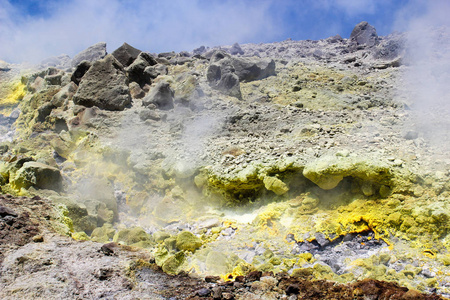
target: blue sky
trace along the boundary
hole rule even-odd
[[[230,0],[150,0],[146,1],[130,0],[0,0],[0,59],[11,62],[31,61],[36,62],[48,57],[63,54],[73,55],[93,44],[102,41],[107,42],[109,53],[125,42],[145,51],[156,52],[191,50],[202,45],[208,46],[227,45],[234,43],[254,43],[280,41],[290,38],[295,40],[310,39],[320,39],[339,34],[344,38],[348,38],[354,26],[361,21],[367,21],[375,27],[379,35],[386,35],[395,30],[402,31],[408,30],[413,20],[430,18],[430,12],[440,10],[450,14],[450,1],[444,0],[427,1],[423,0],[251,0],[244,1]]]

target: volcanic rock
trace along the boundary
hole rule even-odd
[[[111,110],[122,110],[131,103],[131,97],[128,86],[128,80],[122,66],[112,55],[109,55],[104,58],[93,63],[80,82],[79,87],[73,98],[74,103],[78,105],[83,105],[89,107],[96,106],[102,109]]]
[[[47,189],[60,190],[62,186],[62,177],[58,169],[38,162],[31,162],[31,161],[23,164],[22,168],[19,169],[12,183],[17,189],[24,188],[28,188],[32,186],[41,189]]]
[[[155,60],[149,53],[141,52],[131,65],[126,68],[125,69],[130,82],[137,82],[142,88],[146,84],[151,84],[151,75],[146,72],[144,72],[147,67],[153,66],[157,64]]]
[[[102,42],[101,42],[91,46],[74,56],[71,63],[72,67],[74,67],[78,65],[81,61],[85,60],[91,62],[93,62],[102,59],[106,56],[107,53],[106,48],[106,43]]]
[[[111,53],[124,67],[127,67],[133,63],[133,62],[138,56],[142,51],[133,47],[127,43],[123,43],[122,45]]]
[[[153,103],[156,107],[162,110],[168,110],[174,108],[174,101],[173,103],[174,96],[174,92],[169,83],[162,81],[152,88],[152,89],[148,95],[143,99],[143,105],[148,106]]]
[[[77,65],[76,68],[72,74],[71,79],[77,86],[80,82],[82,78],[89,69],[91,66],[91,62],[84,60]]]
[[[234,43],[229,51],[231,55],[236,55],[238,54],[243,55],[244,53],[244,52],[238,43]]]
[[[60,107],[66,105],[68,101],[72,98],[76,91],[78,87],[77,86],[74,82],[70,82],[70,83],[64,86],[59,92],[54,95],[51,101],[51,104],[56,107]]]
[[[364,45],[370,47],[377,45],[379,42],[378,36],[374,27],[367,22],[363,21],[356,25],[353,30],[350,36],[350,40],[358,45]]]
[[[264,78],[275,75],[275,63],[273,59],[244,58],[232,58],[232,64],[235,70],[235,72],[241,82],[246,82],[263,79]]]

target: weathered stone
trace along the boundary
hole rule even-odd
[[[376,29],[365,21],[363,21],[356,25],[353,30],[350,36],[350,40],[358,45],[365,45],[369,47],[375,46],[379,43],[378,36],[376,32]]]
[[[84,60],[77,65],[76,68],[72,74],[71,79],[76,85],[78,85],[83,77],[92,65],[91,62]]]
[[[113,242],[119,243],[123,243],[127,245],[130,245],[135,244],[141,242],[151,242],[151,240],[148,234],[140,227],[132,227],[134,228],[124,229],[119,231],[115,234],[113,238]]]
[[[59,92],[54,95],[51,101],[51,104],[56,107],[61,107],[67,105],[67,102],[72,98],[75,93],[77,89],[77,85],[73,82],[70,82],[70,83],[64,86]]]
[[[174,92],[169,83],[162,81],[157,84],[143,100],[143,105],[146,106],[153,104],[157,106],[157,108],[164,110],[168,110],[174,108],[174,101],[173,103],[174,96]]]
[[[83,105],[89,107],[96,106],[102,109],[113,110],[122,110],[131,103],[131,97],[128,86],[128,80],[121,65],[112,55],[108,55],[103,59],[96,61],[86,73],[81,80],[77,91],[73,98],[74,103],[78,105]]]
[[[107,53],[106,48],[106,43],[102,42],[101,42],[91,46],[74,56],[71,63],[72,67],[73,67],[77,66],[80,62],[85,60],[91,62],[93,62],[102,59],[106,56]]]
[[[142,51],[133,47],[127,43],[123,43],[122,45],[111,53],[124,67],[127,67],[133,63],[133,62],[138,56]]]
[[[32,186],[41,189],[45,189],[60,190],[62,186],[62,177],[59,170],[56,168],[37,162],[30,161],[23,164],[24,165],[20,168],[12,182],[12,185],[17,189],[24,188],[28,188]]]
[[[241,82],[247,82],[255,80],[259,80],[271,76],[276,75],[275,70],[275,63],[273,59],[246,58],[232,58],[231,62],[235,70],[235,72]]]
[[[230,49],[230,51],[229,49],[230,54],[235,55],[239,54],[242,55],[244,54],[244,52],[238,43],[234,43]]]
[[[151,79],[150,75],[146,72],[144,72],[146,68],[158,64],[153,57],[147,53],[141,52],[131,65],[126,68],[125,69],[128,77],[131,82],[137,82],[142,88],[146,84],[151,84]]]
[[[391,178],[389,166],[381,161],[369,159],[365,160],[359,157],[324,156],[306,165],[303,171],[303,175],[323,189],[327,190],[335,188],[340,183],[344,177],[348,177],[350,176],[365,181],[381,184],[388,184]]]
[[[180,250],[189,251],[193,252],[197,249],[201,247],[203,243],[202,243],[201,239],[197,237],[193,234],[192,233],[187,231],[182,231],[184,232],[179,233],[176,238],[176,247]]]
[[[282,195],[289,191],[289,189],[287,185],[282,181],[279,179],[275,177],[270,176],[266,176],[263,181],[266,189],[272,191],[278,195]]]

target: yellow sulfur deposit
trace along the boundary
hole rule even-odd
[[[9,93],[7,93],[5,97],[4,97],[0,98],[0,113],[6,116],[10,114],[13,109],[18,105],[19,101],[23,99],[26,94],[26,85],[21,82],[22,81],[17,81],[5,87],[4,89],[9,91]],[[0,96],[1,97],[1,93]]]

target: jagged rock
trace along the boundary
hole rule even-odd
[[[128,86],[128,80],[124,72],[122,65],[111,55],[108,55],[103,59],[96,61],[86,73],[81,80],[77,91],[73,98],[75,104],[89,107],[96,106],[102,109],[111,110],[122,110],[131,103],[131,97]]]
[[[73,67],[77,66],[80,62],[84,60],[92,62],[102,59],[107,55],[106,47],[106,43],[102,42],[101,42],[91,46],[74,56],[71,63],[72,67]]]
[[[77,85],[79,84],[82,78],[92,65],[90,62],[85,60],[85,61],[80,62],[76,67],[76,68],[71,77],[71,80]]]
[[[140,86],[137,82],[131,82],[129,85],[130,93],[132,98],[135,99],[140,99],[144,97],[145,96],[145,92]]]
[[[77,86],[74,82],[70,82],[70,83],[64,86],[59,92],[54,95],[51,101],[51,104],[56,107],[60,107],[66,105],[68,100],[70,100],[73,96],[77,90]]]
[[[197,249],[201,247],[203,243],[202,243],[201,239],[197,237],[193,234],[192,233],[187,231],[182,231],[184,232],[179,233],[176,238],[176,247],[180,250],[189,251],[193,252]]]
[[[123,43],[120,47],[113,51],[112,54],[124,67],[127,67],[133,63],[133,62],[138,56],[142,51],[133,47],[127,43]]]
[[[44,104],[38,108],[38,114],[36,118],[36,121],[40,122],[44,122],[47,116],[49,116],[54,108],[57,108],[51,103],[46,103]]]
[[[376,29],[365,21],[363,21],[356,25],[353,30],[350,36],[350,40],[358,45],[365,45],[369,47],[376,46],[379,42],[378,36],[376,32]]]
[[[130,82],[137,82],[142,88],[146,84],[151,84],[151,78],[149,74],[144,70],[148,67],[156,65],[157,63],[153,57],[149,53],[141,52],[131,65],[125,69]]]
[[[212,87],[234,97],[241,98],[240,81],[245,82],[262,79],[275,74],[275,64],[274,60],[270,59],[246,58],[238,58],[232,57],[227,53],[223,51],[215,51],[211,57],[209,66],[207,72],[207,80]]]
[[[236,55],[238,54],[243,55],[244,53],[244,52],[238,43],[234,43],[230,49],[229,51],[231,55]]]
[[[168,73],[168,69],[166,65],[161,64],[157,64],[155,65],[146,67],[144,71],[144,76],[145,76],[151,79],[157,78],[160,75],[167,75]]]
[[[273,59],[244,58],[232,58],[232,64],[235,70],[235,72],[241,82],[247,82],[255,80],[259,80],[265,78],[269,76],[276,75],[275,70],[275,63]]]
[[[174,92],[169,83],[162,81],[157,84],[143,100],[143,105],[148,106],[152,104],[156,105],[159,109],[168,110],[174,108]]]
[[[64,72],[53,67],[51,67],[46,70],[46,71],[44,79],[48,85],[61,85],[61,81],[62,77],[64,74]]]
[[[18,171],[15,177],[12,181],[12,185],[17,189],[24,188],[28,188],[32,186],[41,189],[45,189],[60,190],[62,186],[62,177],[60,171],[56,168],[38,162],[30,161],[24,163],[22,167]]]
[[[235,74],[235,70],[230,59],[230,55],[222,51],[216,51],[211,57],[210,61],[210,65],[207,70],[207,79],[210,85],[214,88],[229,95],[241,99],[241,92],[240,88],[239,77]]]
[[[406,37],[401,34],[391,34],[391,35],[382,40],[376,48],[374,54],[374,58],[378,60],[380,59],[382,60],[395,61],[399,60],[404,56],[406,48]]]
[[[193,54],[196,55],[200,55],[206,52],[206,48],[205,46],[201,46],[193,50]]]

